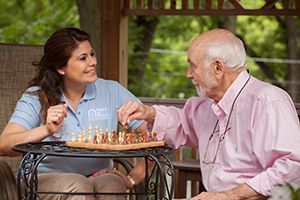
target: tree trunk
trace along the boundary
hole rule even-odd
[[[144,76],[144,69],[146,65],[148,56],[153,38],[156,28],[159,22],[159,21],[158,17],[151,17],[139,16],[135,19],[135,23],[137,27],[139,27],[139,38],[136,43],[133,50],[134,54],[134,56],[130,59],[132,59],[135,66],[132,66],[129,70],[129,74],[131,74],[135,76],[130,79],[129,80],[129,84],[137,84],[142,81],[142,80]]]
[[[100,24],[101,18],[100,20],[101,12],[100,14],[101,8],[101,0],[76,0],[76,1],[78,8],[80,19],[80,28],[90,34],[92,38],[93,48],[94,48],[96,52],[96,56],[98,63],[97,68],[98,66],[98,73],[100,72],[99,67],[100,59],[100,40],[101,22]]]
[[[299,55],[297,47],[297,30],[294,18],[291,16],[286,16],[285,19],[287,30],[286,38],[287,42],[288,59],[295,60],[296,60],[300,59],[298,55]],[[287,90],[290,95],[295,102],[300,102],[300,87],[299,83],[300,77],[299,68],[299,64],[294,63],[289,63],[288,66],[288,71],[286,80],[287,82]]]

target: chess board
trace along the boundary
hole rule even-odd
[[[88,130],[88,134],[86,134],[85,130],[77,134],[77,138],[75,137],[75,133],[72,133],[72,137],[71,141],[66,141],[64,145],[71,147],[88,148],[92,149],[113,150],[129,150],[145,148],[151,147],[155,147],[164,146],[164,141],[157,139],[157,132],[152,133],[148,133],[144,131],[140,130],[135,130],[133,129],[128,132],[124,131],[117,133],[114,129],[110,134],[107,129],[103,133],[101,127],[99,130],[97,126],[93,127],[89,126]]]
[[[70,147],[89,148],[93,149],[110,150],[131,150],[145,148],[151,147],[155,147],[164,146],[164,141],[160,140],[158,141],[154,141],[138,143],[128,144],[102,144],[88,143],[78,142],[66,141],[65,145]]]

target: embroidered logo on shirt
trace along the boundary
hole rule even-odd
[[[94,109],[89,109],[88,112],[88,116],[89,120],[93,120],[91,121],[98,120],[108,119],[110,118],[108,113],[107,108],[98,108]]]

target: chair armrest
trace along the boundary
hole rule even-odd
[[[2,160],[0,160],[0,199],[3,200],[13,200],[17,199],[17,189],[16,180],[9,165],[4,161]]]

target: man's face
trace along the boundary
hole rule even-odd
[[[187,76],[192,82],[196,89],[198,96],[204,98],[208,97],[212,97],[209,95],[211,94],[214,87],[215,85],[216,87],[216,82],[213,78],[211,67],[209,63],[204,63],[204,58],[199,60],[197,64],[195,60],[193,57],[194,54],[189,54],[188,63],[189,61],[190,65],[187,74]]]

